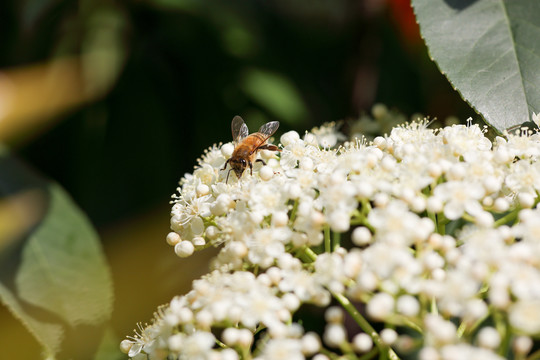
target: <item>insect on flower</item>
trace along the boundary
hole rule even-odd
[[[228,164],[230,164],[230,169],[227,175],[227,183],[231,170],[233,170],[239,180],[248,165],[252,176],[253,163],[259,150],[280,151],[277,146],[265,143],[275,132],[279,126],[279,122],[275,121],[269,122],[260,127],[257,133],[249,134],[248,128],[243,119],[239,116],[235,116],[232,121],[231,126],[233,139],[235,144],[235,148],[230,158],[226,161],[225,166],[220,170],[225,170]],[[267,165],[262,159],[255,160]]]

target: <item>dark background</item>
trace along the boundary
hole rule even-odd
[[[272,1],[254,0],[142,0],[138,1],[6,0],[0,4],[0,70],[6,72],[95,51],[119,62],[87,62],[80,68],[91,75],[84,78],[83,86],[98,86],[103,78],[106,85],[90,99],[43,116],[33,113],[34,124],[2,139],[21,158],[44,175],[60,183],[89,217],[100,233],[114,278],[116,299],[113,326],[119,337],[129,336],[136,323],[149,321],[158,305],[165,303],[174,295],[186,292],[192,279],[206,272],[207,254],[187,260],[177,258],[165,242],[169,222],[170,197],[183,173],[192,171],[197,157],[211,144],[231,141],[230,122],[234,115],[241,115],[252,131],[267,121],[279,120],[281,125],[277,135],[292,129],[301,133],[328,121],[355,119],[370,110],[374,103],[382,103],[409,116],[416,112],[441,120],[455,114],[462,122],[474,113],[461,99],[431,61],[421,39],[408,0],[276,0]],[[6,358],[33,358],[40,348],[4,308],[0,308],[0,342]],[[30,99],[24,104],[31,110],[34,102]]]

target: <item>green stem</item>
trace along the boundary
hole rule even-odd
[[[221,230],[219,226],[214,219],[215,219],[215,216],[211,215],[213,216],[206,217],[202,217],[203,222],[205,227],[211,226],[215,226],[217,228]]]
[[[375,232],[375,230],[370,224],[367,220],[366,218],[362,218],[356,217],[358,218],[352,218],[350,222],[351,227],[361,225],[367,228],[372,232]]]
[[[380,350],[376,347],[372,349],[371,350],[360,357],[359,360],[369,360],[374,358],[375,356],[379,351]]]
[[[325,355],[329,358],[333,360],[337,360],[342,359],[338,355],[328,350],[323,347],[319,350],[320,353]]]
[[[242,347],[241,349],[242,355],[242,359],[245,360],[250,360],[252,359],[252,355],[250,351],[250,346],[246,346],[248,347]]]
[[[371,325],[360,313],[349,300],[344,295],[337,293],[331,292],[334,297],[356,322],[362,329],[366,333],[370,335],[381,354],[388,354],[389,359],[394,360],[399,360],[399,358],[395,352],[387,345],[383,342],[379,335]]]
[[[399,315],[395,317],[399,320],[400,324],[402,324],[416,331],[420,334],[423,334],[423,331],[421,322],[416,320],[416,322],[414,319],[406,317],[402,315]]]
[[[486,314],[481,318],[477,320],[473,323],[472,324],[468,324],[464,322],[459,326],[458,331],[458,337],[466,337],[475,332],[478,328],[486,319],[490,314],[489,313],[489,312]],[[460,330],[463,326],[462,332],[460,335]]]
[[[356,360],[358,359],[351,345],[348,341],[344,341],[339,347],[345,357],[351,360]]]
[[[332,251],[334,251],[340,246],[341,240],[341,233],[337,232],[332,232],[333,238],[333,244]]]
[[[230,347],[228,346],[222,342],[218,339],[216,337],[215,341],[217,345],[221,348],[226,349]]]
[[[474,217],[467,213],[463,213],[462,218],[462,219],[471,223],[475,223],[476,221]]]
[[[445,216],[441,213],[437,215],[437,221],[436,226],[437,224],[438,233],[441,235],[445,235],[445,226],[448,222],[448,221]]]
[[[430,307],[430,312],[433,314],[438,315],[438,310],[437,303],[435,297],[432,297]]]
[[[467,324],[464,322],[462,322],[459,326],[457,330],[457,336],[458,338],[462,338],[467,328]]]
[[[399,360],[399,358],[395,352],[383,342],[379,335],[371,325],[360,313],[349,300],[349,299],[342,294],[331,292],[334,297],[351,316],[362,329],[366,333],[371,336],[378,350],[384,358],[388,357],[392,360]],[[303,254],[313,262],[317,259],[317,255],[310,247],[304,247]],[[371,352],[367,354],[373,353]]]
[[[367,217],[367,215],[371,210],[371,206],[370,202],[366,199],[362,199],[361,202],[361,212],[363,216],[363,217]]]
[[[513,211],[500,218],[494,222],[494,227],[496,228],[502,225],[506,224],[510,224],[514,222],[517,216],[519,211],[517,209]]]
[[[304,263],[310,263],[314,261],[316,257],[316,255],[313,251],[313,250],[308,247],[304,245],[304,246],[295,251],[295,256],[299,259]]]
[[[309,247],[305,247],[304,252],[305,255],[309,258],[310,262],[314,262],[317,258],[317,254],[310,248]]]
[[[504,356],[507,354],[510,345],[511,335],[511,331],[508,331],[506,320],[501,312],[496,309],[493,309],[493,318],[495,323],[495,327],[501,336],[502,340],[498,351],[499,355]]]
[[[432,221],[435,226],[435,233],[439,233],[438,227],[438,223],[436,214],[432,212],[428,211],[427,214],[428,216]]]
[[[329,253],[332,252],[332,246],[331,242],[330,229],[328,225],[325,225],[324,228],[324,248],[325,252]]]
[[[289,219],[289,225],[292,229],[292,225],[293,225],[295,220],[298,207],[298,199],[296,199],[293,205]]]

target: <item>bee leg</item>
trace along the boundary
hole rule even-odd
[[[250,169],[250,175],[252,175],[252,172],[253,166],[251,161],[248,161],[248,162]]]
[[[225,163],[223,168],[221,168],[221,170],[225,170],[228,164],[230,159],[228,159]],[[228,183],[228,179],[230,174],[230,171],[233,169],[230,169],[227,175],[226,181],[226,185]]]
[[[257,149],[265,150],[274,151],[282,151],[276,145],[270,144],[266,144],[261,146]]]
[[[258,159],[254,162],[260,162],[264,165],[266,165],[266,162],[265,161],[261,159]]]
[[[230,159],[228,159],[225,163],[224,167],[220,170],[225,170],[228,164]]]

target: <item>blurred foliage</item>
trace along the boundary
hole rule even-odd
[[[7,0],[0,3],[2,44],[0,48],[0,138],[39,171],[60,183],[101,231],[117,288],[113,322],[121,336],[130,331],[134,321],[150,315],[158,301],[166,302],[182,286],[189,286],[190,277],[205,272],[205,265],[182,262],[183,269],[172,267],[179,262],[165,244],[164,237],[168,230],[168,201],[182,175],[192,169],[196,158],[211,144],[231,141],[230,122],[234,115],[241,115],[252,131],[268,120],[281,121],[280,133],[293,129],[301,132],[326,121],[363,118],[377,102],[410,115],[418,112],[442,119],[454,114],[464,119],[473,114],[429,59],[418,33],[408,0],[229,0],[145,0],[122,2],[107,1]],[[160,300],[138,298],[143,292]],[[148,315],[133,314],[136,310]]]
[[[230,141],[229,121],[236,114],[242,115],[253,130],[269,119],[282,121],[281,131],[292,129],[302,131],[327,121],[359,116],[378,101],[407,113],[418,112],[441,118],[451,114],[463,116],[471,113],[428,59],[424,49],[410,28],[412,19],[400,0],[387,4],[383,1],[188,1],[161,0],[117,3],[108,1],[28,1],[1,3],[3,19],[0,30],[6,40],[0,49],[0,68],[7,69],[66,56],[81,56],[83,87],[97,93],[86,104],[55,116],[53,120],[62,122],[54,126],[34,126],[8,141],[31,163],[64,185],[97,224],[106,224],[162,202],[172,192],[179,177],[191,168],[202,150],[214,143]],[[400,13],[410,16],[404,26]],[[33,100],[28,99],[24,106],[32,107]]]

